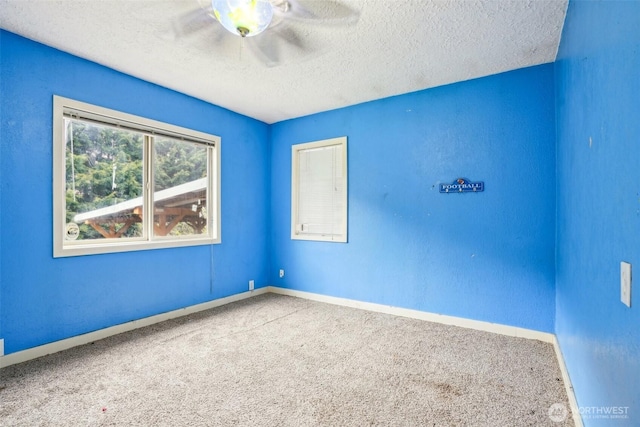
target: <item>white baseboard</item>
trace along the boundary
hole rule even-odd
[[[385,305],[329,296],[306,292],[271,286],[266,287],[269,292],[338,305],[404,317],[467,328],[477,330],[490,332],[508,336],[519,337],[538,340],[549,343],[553,343],[555,338],[554,334],[523,328],[445,315]]]
[[[570,410],[574,421],[575,427],[583,427],[583,424],[576,397],[564,359],[556,336],[554,334],[553,345],[558,361],[569,402],[570,406]]]
[[[268,292],[338,305],[410,318],[494,333],[510,336],[537,340],[552,344],[558,361],[569,402],[572,416],[576,427],[583,427],[582,420],[572,384],[555,334],[505,325],[421,311],[353,300],[271,286],[267,286]]]
[[[574,392],[557,339],[554,334],[523,328],[421,311],[312,293],[271,286],[261,288],[199,304],[133,321],[50,343],[13,353],[4,356],[4,340],[0,338],[0,368],[23,362],[92,342],[118,334],[194,313],[217,307],[269,292],[348,307],[438,323],[522,338],[539,340],[553,345],[562,375],[576,427],[583,426]]]
[[[20,351],[6,355],[0,357],[0,368],[23,362],[89,343],[118,334],[194,313],[206,310],[269,292],[267,288],[260,288],[252,291],[242,293],[202,303],[144,318],[106,328],[80,335]]]

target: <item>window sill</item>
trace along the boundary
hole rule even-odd
[[[77,244],[67,245],[61,248],[54,248],[54,258],[91,255],[113,253],[149,250],[171,248],[220,244],[222,240],[206,237],[208,238],[189,238],[158,240],[151,242],[143,240],[121,242],[105,243],[103,240],[98,243]]]

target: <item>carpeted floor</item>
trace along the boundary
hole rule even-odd
[[[317,426],[564,426],[573,425],[570,417],[556,424],[547,414],[551,405],[559,403],[569,406],[554,350],[550,344],[343,307],[272,294],[267,294],[113,337],[0,370],[0,426]]]

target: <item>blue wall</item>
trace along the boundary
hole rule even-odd
[[[585,425],[640,425],[640,284],[640,167],[640,1],[622,2],[570,1],[556,67],[558,165],[557,276],[556,331],[576,392],[578,403],[581,407],[629,406],[629,418],[625,420],[598,419],[583,413]],[[620,302],[620,261],[630,262],[636,273],[631,310]]]
[[[615,425],[640,425],[640,317],[634,292],[631,310],[619,301],[619,262],[624,260],[640,267],[640,38],[640,2],[570,1],[557,64],[539,66],[282,122],[271,126],[0,31],[0,330],[8,353],[112,325],[244,291],[250,278],[259,286],[272,285],[557,333],[580,407],[629,406],[628,417]],[[51,258],[52,94],[60,95],[222,136],[222,245],[55,259]],[[291,144],[345,135],[349,141],[349,244],[291,241],[290,236]],[[461,176],[486,182],[485,193],[440,195],[436,185]],[[582,414],[587,426],[612,423]],[[281,280],[277,273],[281,267],[287,272]]]
[[[555,229],[555,126],[553,66],[549,64],[377,101],[279,123],[272,126],[271,284],[288,288],[552,332],[555,313],[554,263]],[[291,145],[340,136],[348,136],[349,198],[349,242],[345,244],[290,240]],[[460,176],[485,182],[486,191],[480,194],[439,194],[437,184],[451,182]],[[277,272],[285,268],[285,278],[279,279]]]
[[[4,125],[3,118],[3,107],[2,94],[4,93],[3,80],[2,78],[3,74],[3,61],[2,48],[4,35],[4,31],[0,30],[0,166],[2,165],[2,148],[4,145],[2,129]],[[2,318],[2,250],[1,237],[0,238],[0,339],[3,339]],[[3,181],[3,168],[0,167],[0,208],[2,205],[2,188],[1,184]],[[2,209],[0,209],[0,237],[2,234]]]
[[[269,221],[269,127],[265,124],[33,42],[2,30],[0,34],[1,112],[1,215],[0,322],[6,354],[45,343],[178,308],[246,291],[250,279],[256,280],[256,286],[266,286],[268,270],[268,243],[265,231]],[[222,140],[222,244],[216,245],[54,259],[52,255],[52,98],[54,94],[221,136]]]

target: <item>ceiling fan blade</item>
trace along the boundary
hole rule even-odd
[[[274,67],[280,64],[282,60],[281,55],[281,40],[280,40],[273,36],[276,33],[263,34],[259,37],[255,37],[249,40],[244,40],[252,52],[259,61],[268,67]]]
[[[312,12],[306,8],[298,2],[294,0],[271,0],[273,7],[274,13],[277,15],[283,15],[285,14],[289,17],[297,18],[302,19],[311,19],[315,18]]]
[[[309,40],[302,37],[299,34],[294,28],[284,25],[273,28],[273,34],[287,43],[292,46],[302,50],[310,50],[311,48]]]
[[[287,53],[291,53],[291,49],[296,49],[305,53],[311,52],[313,49],[294,29],[284,25],[279,25],[271,29],[269,32],[246,41],[250,49],[259,60],[268,67],[275,67],[287,60]]]
[[[335,25],[347,25],[354,24],[359,20],[360,12],[354,8],[338,0],[326,0],[322,1],[314,0],[271,0],[274,7],[274,14],[281,16],[287,19],[312,23],[317,23]]]
[[[176,37],[184,37],[201,31],[207,29],[213,25],[212,17],[207,14],[203,9],[195,9],[184,14],[172,20],[171,24],[173,32]]]
[[[212,9],[205,0],[196,0],[199,6],[175,18],[171,22],[171,38],[174,40],[180,38],[193,36],[207,32],[210,34],[208,40],[218,44],[224,41],[229,34],[222,26],[215,17]]]
[[[211,49],[219,56],[232,58],[237,52],[241,58],[242,46],[246,48],[262,63],[268,67],[274,67],[292,58],[301,58],[316,50],[309,39],[308,32],[302,32],[302,24],[312,23],[317,24],[347,24],[359,20],[359,12],[338,0],[269,0],[273,6],[274,14],[267,31],[254,37],[241,37],[226,30],[215,17],[213,8],[208,0],[192,0],[199,5],[175,19],[172,23],[174,38],[186,36],[195,36],[195,33],[201,33],[198,37],[194,37],[194,46]]]

